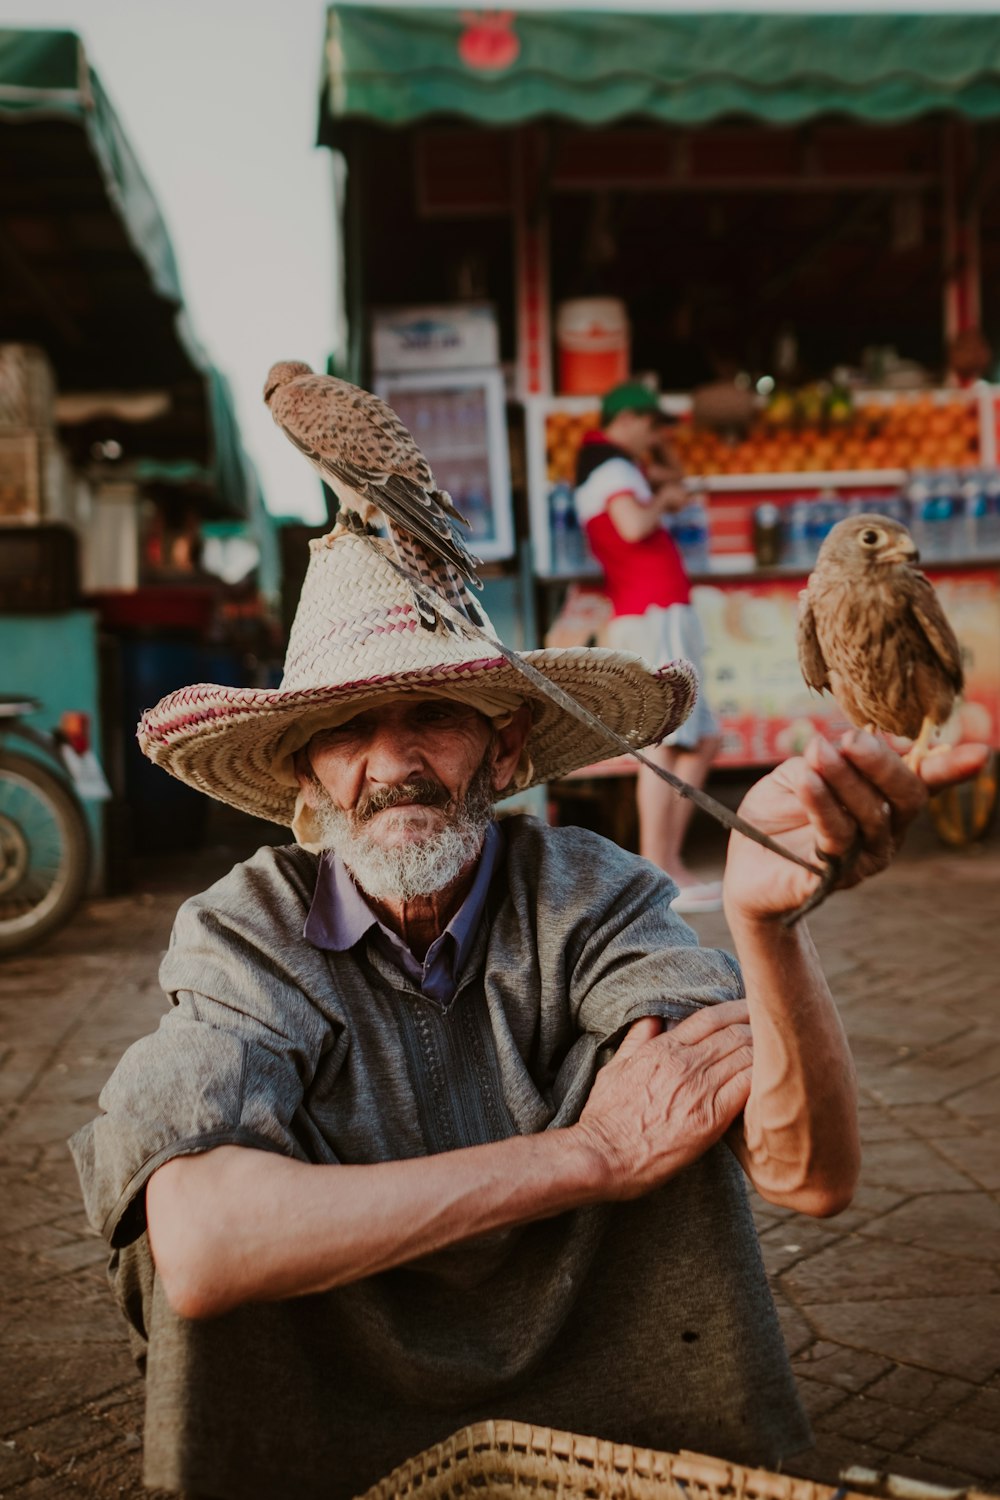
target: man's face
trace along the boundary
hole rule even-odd
[[[617,416],[609,431],[617,445],[636,458],[641,458],[649,449],[659,431],[660,423],[655,413],[647,411],[624,411]]]
[[[304,795],[322,819],[329,846],[336,849],[364,889],[380,899],[426,894],[447,885],[478,854],[492,811],[493,796],[506,787],[517,762],[531,718],[524,709],[499,733],[478,711],[450,700],[412,698],[366,710],[339,726],[318,732],[309,743],[308,756],[313,776],[301,776]]]

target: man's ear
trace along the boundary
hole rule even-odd
[[[311,808],[317,808],[320,804],[319,789],[316,776],[310,761],[307,746],[295,751],[293,758],[293,769],[305,802]]]
[[[529,705],[525,704],[516,710],[508,724],[497,730],[491,778],[492,789],[499,794],[507,788],[516,770],[525,743],[532,725],[532,712]]]

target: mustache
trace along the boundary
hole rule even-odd
[[[411,781],[393,786],[376,789],[355,809],[355,817],[358,823],[365,823],[378,813],[401,804],[416,804],[444,808],[450,804],[451,798],[445,787],[431,778],[416,778]]]

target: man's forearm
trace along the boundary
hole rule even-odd
[[[579,1130],[558,1130],[429,1157],[373,1165],[313,1166],[266,1152],[231,1146],[172,1160],[154,1174],[147,1187],[147,1214],[152,1254],[173,1310],[188,1318],[214,1317],[246,1302],[275,1300],[329,1289],[415,1259],[458,1241],[595,1202],[608,1193],[601,1162]]]
[[[860,1165],[855,1072],[846,1037],[812,942],[803,923],[790,930],[773,921],[744,921],[730,911],[729,920],[744,975],[754,1041],[752,1082],[741,1134],[733,1144],[757,1190],[767,1199],[817,1216],[836,1213],[850,1202]]]

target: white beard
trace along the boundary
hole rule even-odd
[[[489,769],[484,765],[477,771],[461,803],[442,809],[447,819],[443,826],[419,839],[410,839],[388,849],[377,842],[365,821],[358,822],[353,813],[336,808],[324,790],[322,804],[315,810],[322,847],[335,851],[362,890],[375,901],[409,901],[418,896],[434,894],[452,884],[480,854],[493,811]]]

